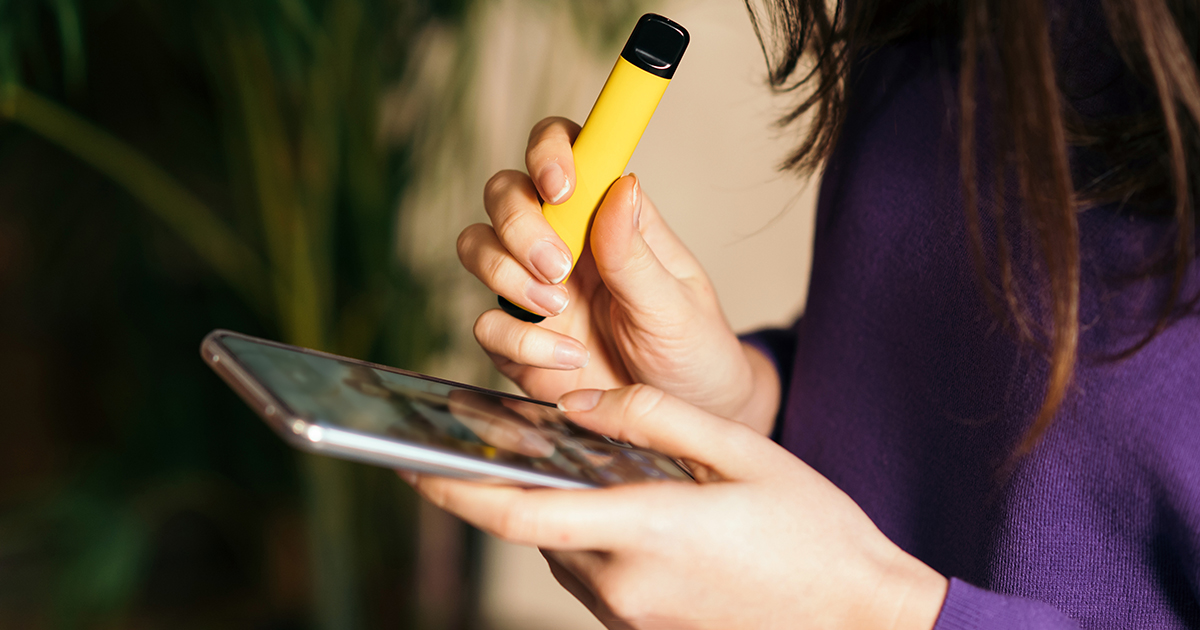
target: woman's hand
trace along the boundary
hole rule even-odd
[[[533,129],[525,158],[530,176],[513,170],[497,173],[485,187],[485,206],[492,223],[470,225],[459,237],[458,252],[463,265],[494,292],[527,309],[550,317],[540,326],[519,321],[498,309],[485,312],[475,323],[475,336],[503,373],[534,398],[553,401],[569,390],[584,388],[608,389],[638,382],[651,384],[717,415],[737,419],[766,434],[771,429],[779,397],[779,383],[773,367],[758,351],[742,346],[726,322],[707,275],[641,191],[636,176],[624,176],[613,185],[595,216],[588,247],[565,283],[561,282],[570,268],[570,251],[542,216],[540,197],[560,204],[573,194],[575,177],[571,145],[580,128],[566,119],[550,118]]]
[[[688,461],[702,483],[659,482],[591,490],[520,489],[430,477],[407,477],[425,498],[502,539],[542,548],[558,581],[610,628],[890,628],[932,629],[946,593],[947,580],[890,542],[848,496],[784,449],[743,426],[708,414],[649,386],[637,385],[607,392],[584,390],[565,394],[559,404],[573,421],[593,430]]]

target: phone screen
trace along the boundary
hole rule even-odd
[[[690,476],[671,459],[659,453],[623,445],[569,422],[555,407],[381,369],[351,361],[294,350],[227,335],[220,342],[240,364],[288,408],[291,415],[312,422],[391,439],[599,485],[609,485],[649,480],[691,480]]]

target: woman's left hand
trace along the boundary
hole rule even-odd
[[[426,476],[406,476],[426,499],[501,539],[542,548],[558,581],[611,629],[626,628],[913,628],[932,629],[948,587],[945,578],[889,541],[849,497],[790,453],[746,426],[711,415],[646,385],[636,385],[610,391],[580,390],[563,395],[558,404],[574,422],[598,432],[687,461],[702,483],[656,482],[589,490],[520,489]]]

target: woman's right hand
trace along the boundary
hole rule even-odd
[[[610,389],[638,382],[650,384],[722,417],[739,420],[765,433],[771,428],[779,397],[779,383],[773,367],[761,353],[740,343],[725,319],[712,286],[699,263],[665,223],[632,174],[614,183],[594,217],[588,247],[565,283],[561,282],[570,266],[569,250],[543,217],[539,197],[561,204],[574,192],[575,174],[571,146],[581,127],[563,118],[547,118],[533,128],[525,157],[529,174],[505,170],[492,177],[485,187],[485,207],[492,224],[472,224],[459,235],[457,252],[464,266],[494,292],[531,311],[548,316],[542,324],[524,323],[495,308],[479,316],[474,328],[476,338],[501,371],[532,397],[551,401],[574,389]]]

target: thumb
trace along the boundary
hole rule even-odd
[[[779,446],[742,424],[715,416],[648,385],[637,384],[613,390],[577,390],[566,394],[559,399],[558,406],[569,419],[583,427],[614,438],[676,458],[690,460],[713,469],[723,478],[731,480],[761,478],[773,466],[773,462],[784,453]]]
[[[591,230],[590,245],[599,275],[610,292],[620,305],[634,313],[654,313],[677,308],[681,298],[679,282],[662,263],[645,239],[639,225],[643,199],[641,188],[636,176],[631,174],[618,179],[609,189],[595,216]]]

